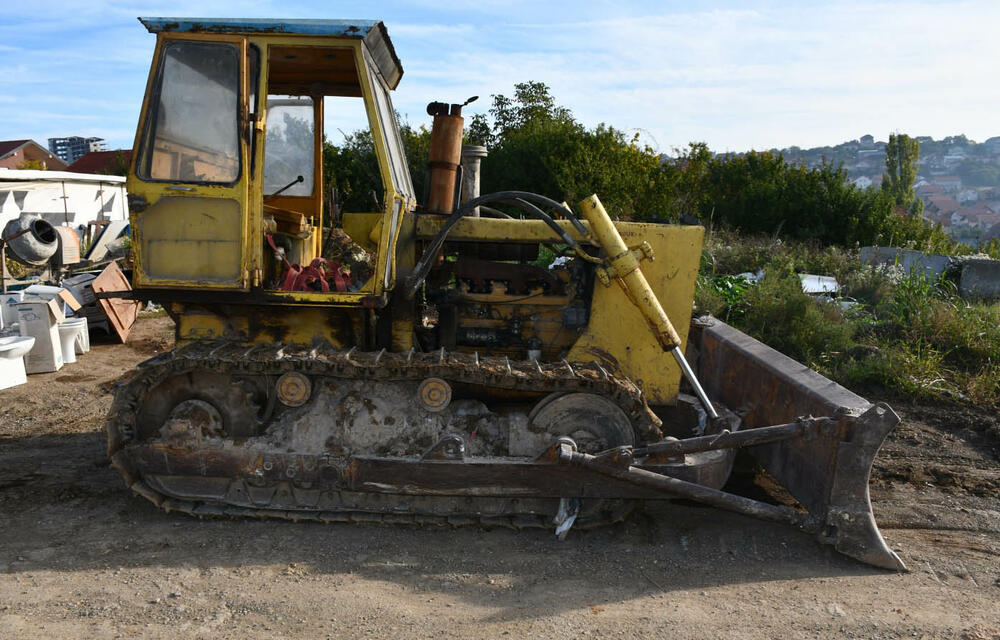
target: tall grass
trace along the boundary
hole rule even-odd
[[[908,274],[897,268],[876,268],[860,265],[857,251],[780,240],[772,237],[743,237],[727,232],[713,232],[708,235],[696,296],[696,312],[710,312],[779,350],[847,386],[921,400],[950,399],[987,407],[1000,407],[1000,305],[961,300],[953,283],[943,278],[930,278],[920,273]],[[841,306],[840,301],[803,294],[797,273],[811,273],[836,277],[841,286],[841,299],[854,303]],[[763,269],[765,275],[757,282],[738,275]]]

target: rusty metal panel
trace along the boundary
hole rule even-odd
[[[722,322],[714,319],[705,324],[693,324],[693,331],[699,335],[698,376],[711,397],[743,415],[745,425],[750,428],[792,422],[802,416],[827,416],[838,420],[828,432],[811,439],[797,439],[748,448],[754,457],[812,512],[823,512],[829,503],[829,491],[836,465],[838,444],[850,428],[848,421],[870,407],[871,403],[796,361]]]
[[[743,414],[746,425],[752,428],[793,421],[802,416],[824,416],[832,418],[816,436],[799,438],[751,447],[746,450],[783,486],[812,513],[820,518],[824,528],[819,534],[842,552],[875,565],[893,569],[905,569],[904,565],[883,541],[872,514],[868,486],[872,463],[884,439],[900,419],[885,403],[874,404],[766,345],[716,319],[693,322],[691,336],[699,351],[697,368],[700,379],[712,398]]]
[[[748,426],[754,427],[791,422],[802,415],[831,416],[843,410],[859,416],[871,403],[813,370],[715,318],[708,321],[692,323],[692,334],[700,334],[699,347],[698,372],[702,383],[713,397],[718,399],[734,410],[746,412],[744,420]]]

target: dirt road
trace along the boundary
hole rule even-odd
[[[103,344],[57,373],[32,376],[26,386],[0,391],[0,638],[241,638],[441,637],[900,638],[1000,638],[1000,423],[992,414],[959,408],[897,407],[905,419],[881,453],[872,485],[876,513],[888,541],[913,571],[906,574],[883,572],[845,558],[794,530],[710,509],[656,502],[620,526],[589,532],[573,531],[564,543],[545,533],[247,521],[201,520],[158,512],[148,501],[132,496],[105,460],[102,424],[114,378],[170,344],[169,320],[160,317],[140,319],[129,345]]]

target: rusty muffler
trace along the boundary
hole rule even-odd
[[[434,117],[428,155],[428,188],[425,209],[428,213],[450,214],[455,208],[459,192],[459,178],[464,123],[462,108],[479,98],[474,95],[462,104],[448,104],[441,102],[431,102],[427,107],[427,113]]]

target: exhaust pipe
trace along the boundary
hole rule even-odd
[[[459,191],[458,184],[461,161],[462,141],[464,128],[463,107],[476,100],[479,96],[473,96],[464,103],[450,105],[440,102],[431,102],[427,107],[427,114],[433,116],[432,130],[428,158],[428,194],[425,210],[430,213],[449,214],[455,209]]]

